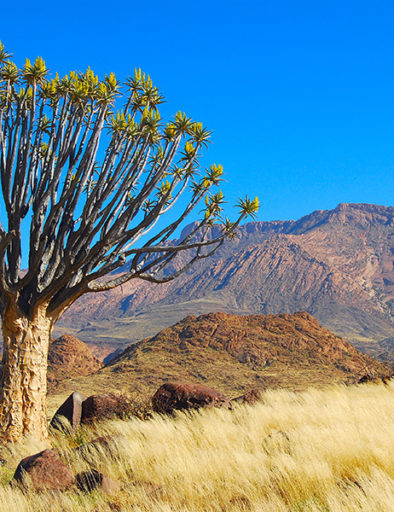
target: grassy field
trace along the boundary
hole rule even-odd
[[[120,434],[111,453],[98,450],[91,453],[91,465],[118,480],[123,488],[114,496],[106,495],[99,491],[83,494],[72,489],[61,493],[42,493],[24,492],[8,484],[19,459],[26,454],[26,448],[19,446],[10,452],[0,454],[7,460],[7,465],[1,468],[0,511],[35,512],[129,511],[192,512],[273,511],[280,512],[393,512],[394,505],[394,382],[389,385],[335,386],[325,390],[310,390],[300,393],[279,390],[266,392],[262,402],[254,406],[238,406],[232,411],[211,409],[192,414],[178,414],[174,419],[155,416],[148,422],[136,419],[108,421],[92,428],[83,428],[71,437],[57,435],[51,439],[66,462],[77,472],[88,468],[90,463],[75,454],[72,448],[99,435]],[[28,453],[38,452],[38,447],[29,446]]]

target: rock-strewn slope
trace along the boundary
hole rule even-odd
[[[102,390],[120,389],[149,397],[160,385],[169,380],[179,380],[204,384],[219,389],[230,397],[237,396],[253,388],[283,388],[299,390],[312,386],[320,386],[335,383],[354,383],[366,374],[382,377],[391,371],[358,351],[351,345],[318,324],[317,320],[304,311],[293,314],[240,316],[226,313],[213,313],[197,317],[189,316],[175,325],[163,330],[153,337],[130,346],[101,370],[93,375],[64,385],[60,390],[77,389],[85,394]]]
[[[393,319],[394,295],[394,208],[367,204],[341,204],[333,210],[316,211],[296,221],[252,222],[240,227],[237,239],[226,242],[215,255],[201,262],[174,281],[163,285],[154,285],[144,282],[132,281],[117,289],[104,293],[84,296],[65,314],[61,325],[80,328],[79,337],[97,343],[125,343],[142,339],[179,320],[188,314],[199,314],[218,310],[235,313],[290,313],[303,309],[316,316],[322,324],[349,340],[367,342],[388,338],[394,335]]]

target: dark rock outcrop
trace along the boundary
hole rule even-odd
[[[169,382],[162,385],[155,394],[152,399],[153,410],[158,413],[167,414],[172,413],[176,410],[193,409],[210,406],[231,408],[231,402],[227,397],[218,391],[209,387],[203,385],[184,382]]]

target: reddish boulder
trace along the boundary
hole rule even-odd
[[[84,400],[82,404],[82,414],[81,423],[88,423],[93,421],[100,420],[117,416],[121,417],[129,413],[131,409],[131,405],[127,398],[123,396],[119,396],[112,394],[106,395],[93,395]]]
[[[160,387],[152,398],[153,409],[155,412],[167,414],[176,410],[191,409],[197,409],[209,406],[231,408],[231,402],[227,397],[218,391],[203,385],[184,382],[167,382]]]
[[[17,468],[13,477],[16,482],[24,484],[26,479],[26,483],[31,485],[37,491],[52,489],[64,489],[68,487],[74,482],[74,478],[72,472],[63,462],[54,451],[48,449],[34,455],[22,459]]]
[[[262,400],[262,392],[258,389],[252,389],[245,394],[236,398],[232,399],[232,401],[241,403],[251,405]]]
[[[55,414],[52,420],[50,425],[54,428],[61,430],[63,429],[62,419],[64,418],[68,420],[70,424],[72,429],[74,429],[80,425],[82,414],[82,404],[85,398],[77,392],[73,392],[60,407]]]
[[[79,489],[84,492],[89,492],[98,488],[100,488],[108,494],[113,494],[119,491],[120,487],[119,483],[108,476],[100,472],[95,469],[90,469],[92,470],[81,472],[76,475],[76,484]]]

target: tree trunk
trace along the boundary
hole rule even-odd
[[[49,343],[53,325],[52,319],[47,317],[45,308],[40,308],[29,318],[19,314],[16,308],[8,308],[3,315],[4,361],[2,380],[2,388],[0,392],[0,435],[2,440],[14,442],[19,440],[23,437],[32,437],[45,441],[48,437],[48,429],[46,407],[47,379],[47,362]]]

